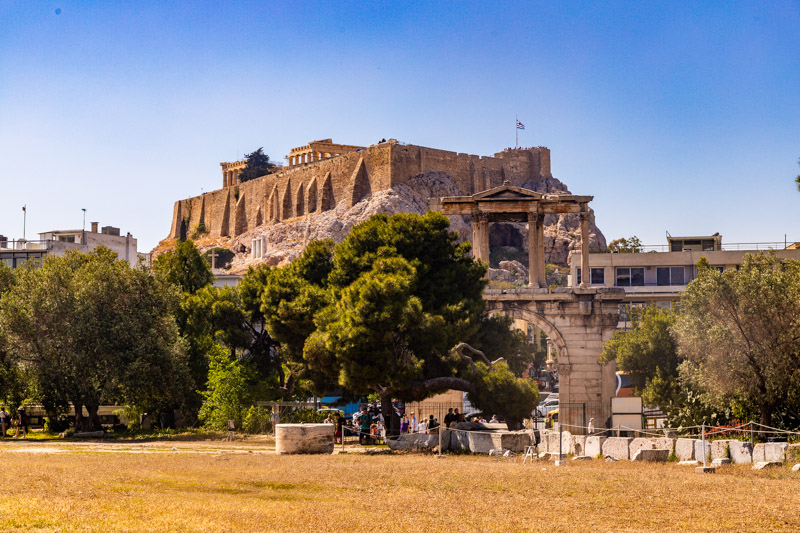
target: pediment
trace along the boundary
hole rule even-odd
[[[535,191],[506,184],[476,194],[472,196],[473,201],[486,200],[541,200],[543,195]]]

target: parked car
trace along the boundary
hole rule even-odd
[[[542,418],[547,416],[551,412],[558,409],[559,401],[558,394],[551,394],[543,401],[538,405],[535,412],[535,416]]]

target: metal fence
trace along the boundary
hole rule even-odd
[[[602,417],[603,413],[602,402],[559,402],[558,417],[558,423],[562,426],[564,430],[569,431],[574,434],[586,434],[591,419],[594,418],[594,426],[596,430],[603,429],[605,421]]]

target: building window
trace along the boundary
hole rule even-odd
[[[591,285],[605,285],[605,268],[590,268],[591,276]],[[581,269],[579,266],[576,270],[577,285],[582,282],[582,274]]]
[[[644,267],[634,267],[630,268],[626,267],[618,267],[616,270],[616,286],[626,287],[627,286],[644,286]]]
[[[724,272],[725,268],[724,266],[713,266],[712,268],[716,270],[721,273]]]
[[[657,285],[661,286],[678,285],[684,285],[687,283],[685,273],[685,267],[657,267]]]

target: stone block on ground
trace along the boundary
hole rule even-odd
[[[553,453],[558,453],[560,444],[560,437],[558,432],[552,431],[548,436],[548,452]]]
[[[652,440],[648,438],[637,437],[631,441],[629,449],[629,453],[631,458],[640,450],[645,449],[655,449]]]
[[[710,462],[711,458],[711,444],[708,440],[704,441],[700,439],[695,441],[695,459],[702,463],[704,455],[707,462]]]
[[[524,453],[525,449],[533,444],[532,436],[530,432],[525,430],[520,431],[503,431],[499,432],[501,446],[500,447],[506,450],[509,450],[515,453]]]
[[[729,445],[730,441],[722,439],[720,440],[715,440],[711,442],[711,453],[710,455],[712,460],[722,458],[729,458]]]
[[[782,466],[782,462],[772,461],[760,461],[753,464],[753,470],[760,470],[768,468],[778,467]]]
[[[585,451],[586,435],[573,435],[572,438],[572,446],[571,444],[572,453],[577,456],[582,456],[586,455]]]
[[[800,444],[789,444],[785,450],[785,463],[800,463]]]
[[[760,443],[755,445],[753,449],[752,458],[752,463],[765,462],[765,443]]]
[[[675,453],[679,461],[688,461],[695,460],[695,439],[679,438],[675,441]]]
[[[768,443],[765,443],[765,461],[772,462],[781,462],[781,463],[785,461],[785,451],[788,446],[788,442],[772,442]]]
[[[732,464],[748,464],[753,462],[753,448],[752,443],[735,440],[731,440],[729,443],[729,451]]]
[[[573,461],[580,461],[587,460],[591,460],[592,458],[591,456],[583,455],[577,455],[572,458]]]
[[[799,464],[795,464],[792,468],[792,471],[795,472],[800,471],[800,463],[797,463]]]
[[[715,467],[711,466],[697,466],[699,467],[695,467],[695,472],[700,474],[715,473]]]
[[[105,433],[102,429],[97,431],[77,432],[73,434],[73,438],[101,438],[105,436]]]
[[[301,454],[332,453],[334,449],[334,426],[330,424],[276,424],[276,453],[281,454]]]
[[[499,435],[491,433],[479,432],[471,432],[467,434],[469,443],[469,450],[473,453],[488,454],[493,449],[502,447],[500,437]]]
[[[729,458],[725,457],[720,457],[712,459],[712,466],[717,467],[731,464],[731,460]]]
[[[540,452],[549,452],[549,438],[550,430],[543,430],[540,434],[541,441],[538,445]]]
[[[585,449],[584,453],[588,456],[595,457],[602,454],[602,447],[607,437],[603,436],[587,436],[585,444]]]
[[[666,449],[655,449],[641,448],[635,452],[631,460],[634,461],[657,462],[668,462],[670,451]]]
[[[629,451],[630,444],[633,438],[627,437],[610,437],[603,443],[602,452],[604,456],[609,456],[619,460],[627,460],[630,458]]]
[[[571,455],[574,453],[572,436],[571,432],[567,431],[561,431],[561,454]]]
[[[685,461],[680,461],[676,464],[683,466],[695,466],[699,465],[699,462],[695,460],[683,460]]]
[[[469,446],[469,442],[468,433],[463,431],[450,431],[450,435],[448,443],[448,449],[453,451],[462,452],[466,452],[470,450]]]
[[[404,434],[395,439],[389,439],[387,442],[388,447],[392,450],[404,451],[427,450],[431,450],[437,446],[439,442],[438,435],[414,434]]]
[[[668,437],[659,437],[651,439],[654,443],[654,449],[668,449],[671,455],[674,451],[675,445],[675,439]]]

